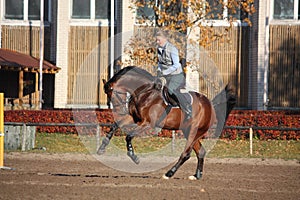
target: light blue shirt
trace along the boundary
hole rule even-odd
[[[159,47],[158,49],[159,53],[158,58],[159,61],[158,66],[158,70],[162,71],[163,76],[164,75],[177,74],[182,73],[182,70],[181,65],[179,61],[179,53],[176,47],[170,43],[168,42],[167,42],[164,47]]]

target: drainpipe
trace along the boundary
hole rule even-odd
[[[269,33],[270,29],[269,25],[270,19],[270,6],[268,2],[267,5],[265,7],[266,18],[265,25],[265,43],[264,60],[264,82],[263,105],[263,110],[267,110],[268,108],[268,80],[269,62],[269,43],[270,37]]]
[[[44,0],[41,0],[40,3],[40,57],[39,74],[39,109],[42,109],[42,105],[43,101],[42,96],[43,84],[42,86],[43,80],[43,69],[44,51]]]
[[[114,16],[115,12],[114,13],[115,9],[114,11],[115,4],[115,0],[112,0],[111,3],[111,7],[110,24],[111,28],[110,33],[110,53],[111,51],[110,56],[110,76],[111,78],[114,74],[114,30],[115,20]]]

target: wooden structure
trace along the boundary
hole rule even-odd
[[[0,89],[5,92],[6,96],[5,101],[6,106],[10,103],[12,105],[17,105],[13,108],[24,108],[24,104],[29,105],[34,108],[38,108],[39,92],[39,59],[25,54],[10,50],[4,49],[0,49],[0,74],[2,82]],[[58,72],[60,68],[44,60],[43,67],[43,74],[53,74]]]
[[[28,64],[24,63],[18,67],[14,67],[9,65],[2,65],[1,72],[3,82],[1,86],[5,91],[5,99],[6,109],[24,109],[22,108],[34,109],[38,107],[39,92],[38,91],[38,73],[39,63],[34,65],[26,66]],[[40,40],[40,26],[6,25],[1,25],[1,49],[9,49],[17,53],[21,53],[25,60],[28,59],[34,62],[35,58],[39,58]],[[57,70],[52,70],[44,69],[43,81],[48,84],[43,84],[43,98],[45,102],[44,105],[52,103],[46,101],[53,101],[54,94],[50,93],[54,88],[54,78],[53,74],[57,72]],[[45,34],[44,39],[44,56],[45,60],[50,60],[50,53],[51,49],[50,40],[51,36],[50,34],[51,26],[45,26],[44,31]],[[17,57],[13,56],[10,61],[14,62]]]
[[[1,48],[5,49],[9,49],[22,53],[38,58],[39,56],[39,52],[40,46],[39,42],[40,32],[40,27],[38,26],[20,26],[2,25],[1,28]],[[44,31],[45,47],[44,56],[46,60],[49,60],[50,56],[50,28],[49,26],[45,26]]]
[[[76,106],[98,107],[100,105],[106,105],[107,103],[106,95],[103,91],[103,86],[102,79],[108,79],[109,75],[109,40],[108,42],[109,27],[91,26],[71,26],[69,34],[69,42],[68,65],[68,104]]]
[[[270,25],[270,51],[269,74],[269,88],[268,86],[269,107],[296,107],[300,108],[300,40],[300,25]]]
[[[215,62],[215,66],[219,69],[219,72],[223,78],[224,85],[230,83],[235,91],[237,96],[237,107],[247,107],[248,101],[249,65],[248,67],[249,58],[248,54],[249,50],[249,40],[250,28],[247,26],[235,26],[229,31],[228,36],[229,42],[225,42],[217,41],[213,42],[212,44],[205,48],[210,58]],[[203,79],[202,80],[200,76],[200,91],[205,94],[209,96],[209,92]],[[213,27],[216,29],[224,29],[224,27]]]

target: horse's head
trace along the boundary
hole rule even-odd
[[[154,83],[154,78],[150,73],[145,70],[138,67],[130,66],[124,68],[119,71],[111,78],[107,81],[103,79],[104,87],[104,91],[106,94],[109,101],[118,105],[122,103],[127,103],[128,96],[134,95],[135,94],[137,90],[141,89],[141,85],[144,88],[145,85],[149,85]]]
[[[102,80],[104,84],[104,91],[106,94],[109,100],[110,100],[112,95],[113,89],[113,88],[111,84],[111,83],[108,82],[104,79],[102,79]]]

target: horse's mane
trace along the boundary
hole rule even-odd
[[[128,66],[124,68],[119,71],[107,82],[108,84],[111,83],[118,81],[121,77],[129,72],[136,72],[138,74],[143,76],[143,78],[146,78],[150,80],[150,81],[154,81],[154,77],[147,71],[139,67],[133,66]]]

